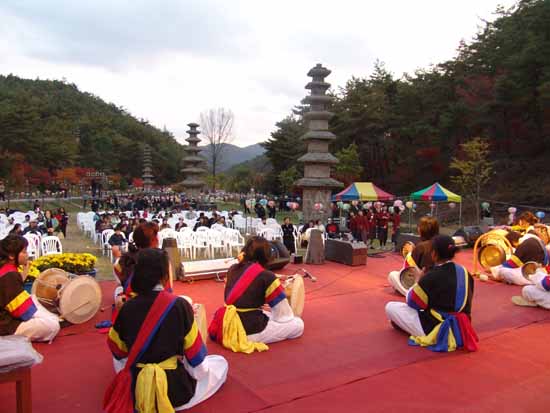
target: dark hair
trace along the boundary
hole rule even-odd
[[[516,244],[519,240],[521,238],[521,234],[515,231],[508,231],[505,237],[512,245]]]
[[[159,231],[159,227],[156,223],[152,222],[146,222],[139,225],[133,232],[133,247],[136,249],[150,248],[153,242]]]
[[[429,240],[439,234],[439,225],[438,220],[434,217],[424,216],[419,219],[418,225],[418,231],[420,236],[422,240]]]
[[[116,231],[122,231],[124,227],[125,226],[127,225],[121,222],[119,223],[118,223],[114,229]]]
[[[526,221],[529,225],[533,225],[537,223],[539,223],[539,219],[531,212],[529,211],[525,211],[521,213],[518,218],[518,222],[521,220]]]
[[[255,262],[265,267],[272,259],[271,252],[271,246],[269,242],[264,238],[259,236],[254,236],[249,239],[246,243],[242,251],[244,254],[243,261],[244,263]]]
[[[163,281],[169,275],[169,261],[167,252],[165,250],[153,248],[146,248],[139,251],[135,257],[136,262],[131,283],[132,290],[139,294],[146,294],[152,291],[155,286]]]
[[[454,258],[455,254],[458,249],[456,246],[453,238],[447,235],[436,235],[432,240],[432,248],[435,253],[439,259],[444,260],[449,260]]]
[[[9,235],[0,241],[0,266],[5,265],[10,259],[10,255],[15,257],[15,265],[19,265],[18,256],[23,249],[27,248],[28,244],[27,239],[21,236],[17,235]]]

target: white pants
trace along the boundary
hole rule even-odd
[[[550,291],[546,291],[541,285],[541,280],[548,275],[543,271],[538,271],[530,277],[535,285],[530,285],[523,287],[522,292],[522,297],[529,301],[534,302],[538,305],[546,309],[550,309]]]
[[[59,319],[58,316],[50,312],[43,307],[34,294],[32,298],[37,310],[31,319],[23,322],[19,325],[14,334],[28,337],[32,341],[43,341],[48,342],[54,339],[60,329]]]
[[[406,296],[409,290],[404,288],[400,281],[400,275],[401,271],[391,271],[388,276],[388,281],[390,284],[394,289],[396,291],[401,294],[401,295]]]
[[[189,374],[197,380],[194,395],[186,404],[173,408],[177,411],[189,409],[204,401],[209,398],[217,392],[226,380],[228,371],[228,365],[227,361],[224,357],[217,355],[211,355],[206,357],[200,365],[195,368],[191,367],[184,358],[184,365]],[[127,359],[117,360],[113,358],[114,368],[117,373],[124,368]]]
[[[292,339],[300,337],[303,333],[304,329],[304,323],[302,319],[298,317],[293,317],[283,322],[275,321],[272,318],[272,314],[268,312],[264,312],[270,319],[265,329],[258,333],[246,336],[250,342],[261,342],[266,344],[281,341],[287,339]]]
[[[528,280],[522,275],[521,268],[508,268],[501,266],[491,267],[491,272],[494,278],[505,282],[509,284],[522,285],[529,285],[533,283]]]
[[[400,302],[388,302],[385,308],[386,314],[389,320],[394,322],[399,327],[413,336],[424,336],[425,334],[419,318],[418,311],[410,307],[406,303]]]

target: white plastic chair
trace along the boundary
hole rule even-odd
[[[28,233],[24,235],[24,237],[28,242],[27,252],[29,256],[29,258],[35,259],[39,257],[40,255],[40,244],[41,238],[38,234]]]
[[[42,255],[62,254],[62,245],[60,239],[56,236],[47,236],[41,238],[40,244],[40,248],[42,252]]]
[[[224,234],[226,241],[227,253],[229,257],[233,255],[233,249],[237,249],[237,255],[244,246],[245,244],[245,239],[241,234],[239,230],[226,230]]]
[[[208,231],[197,231],[193,233],[193,259],[196,259],[199,251],[204,251],[205,258],[209,258],[210,250],[208,243]]]
[[[212,230],[207,233],[208,235],[208,245],[210,249],[210,256],[213,260],[216,255],[216,251],[220,251],[222,256],[225,255],[227,249],[223,242],[223,237],[221,232],[216,230]]]
[[[181,231],[177,233],[176,241],[177,239],[177,245],[180,252],[184,258],[188,255],[190,259],[193,259],[193,240],[194,236],[192,231]]]

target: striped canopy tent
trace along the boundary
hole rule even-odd
[[[427,201],[435,203],[435,207],[439,201],[440,202],[459,203],[459,226],[461,226],[462,219],[461,196],[454,193],[450,191],[441,185],[437,182],[430,186],[413,193],[409,196],[412,200],[423,201]],[[431,208],[433,215],[434,206],[433,204]]]
[[[411,199],[415,200],[419,200],[437,202],[461,202],[461,196],[454,193],[443,187],[443,186],[436,182],[432,185],[426,188],[420,190],[411,194]]]
[[[394,199],[395,196],[386,192],[379,188],[371,182],[354,182],[346,188],[332,197],[332,201],[350,201],[354,200],[367,201],[388,201]]]

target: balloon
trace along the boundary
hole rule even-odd
[[[367,208],[371,208],[373,205],[373,203],[371,202],[367,202],[366,204]]]
[[[314,205],[314,209],[317,211],[321,210],[322,208],[322,204],[320,203],[315,203]]]
[[[490,207],[490,204],[487,202],[482,202],[481,205],[482,208],[486,210]]]
[[[338,201],[337,204],[338,208],[342,209],[342,208],[344,204],[342,201]]]
[[[301,199],[302,198],[298,197],[295,199],[299,202]]]
[[[358,205],[358,201],[356,200],[355,200],[351,201],[351,202],[353,206],[357,206]]]
[[[260,203],[262,206],[266,206],[268,203],[267,199],[262,199],[261,198]]]
[[[436,207],[436,204],[432,202],[431,204],[430,202],[430,208],[432,208],[432,209]]]
[[[456,204],[452,202],[450,204],[449,202],[449,206],[452,210],[453,209],[456,207]]]
[[[268,203],[268,204],[270,207],[274,207],[275,206],[275,202],[272,200],[271,199]]]
[[[286,201],[286,206],[289,208],[291,208],[292,202],[288,201],[287,203]]]
[[[518,210],[514,207],[510,207],[509,206],[508,211],[511,214],[515,214],[517,211]]]
[[[545,212],[541,211],[539,211],[534,214],[538,217],[536,218],[542,219],[540,220],[544,219],[545,215]]]
[[[364,205],[362,206],[364,210],[368,210],[369,208],[368,203],[364,203],[366,204],[362,204]]]
[[[394,206],[390,206],[388,209],[389,213],[393,214],[394,212]]]
[[[350,209],[350,205],[348,204],[344,204],[343,207],[344,210],[346,211]]]
[[[394,202],[394,206],[397,207],[399,207],[403,205],[403,201],[399,200],[395,200]]]
[[[292,202],[291,209],[295,210],[299,208],[299,204],[296,202]]]
[[[405,204],[407,208],[411,209],[413,206],[413,202],[411,201],[407,201]]]
[[[402,206],[399,206],[399,209],[402,213],[405,209],[405,206],[404,205],[400,205]]]

